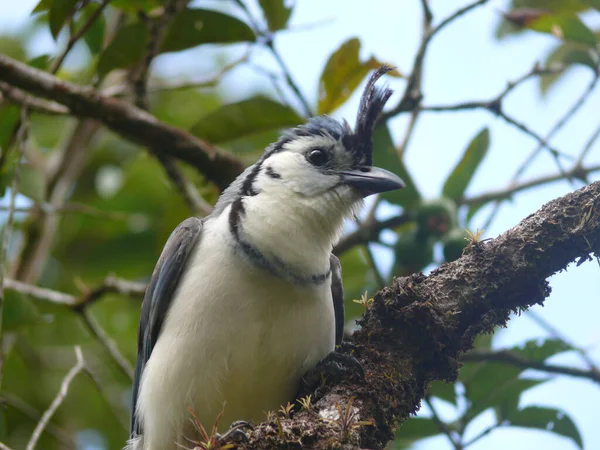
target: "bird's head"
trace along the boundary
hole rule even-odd
[[[372,73],[362,96],[354,129],[345,121],[340,122],[328,116],[313,117],[305,124],[284,132],[278,141],[270,145],[261,159],[241,176],[237,183],[235,196],[245,197],[258,195],[266,199],[306,204],[313,210],[325,213],[336,211],[351,211],[365,196],[401,188],[405,185],[399,177],[389,171],[372,166],[372,155],[373,151],[372,134],[376,122],[392,92],[389,88],[376,88],[375,83],[383,75],[392,69],[387,65]]]

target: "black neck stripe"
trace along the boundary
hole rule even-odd
[[[314,274],[308,276],[296,273],[287,263],[280,258],[274,256],[270,259],[266,257],[263,253],[251,244],[240,237],[240,228],[241,218],[245,213],[244,203],[241,197],[233,202],[229,216],[229,225],[231,233],[239,247],[253,264],[269,272],[278,277],[286,279],[298,285],[319,285],[324,283],[329,277],[331,273],[331,268],[324,273]]]

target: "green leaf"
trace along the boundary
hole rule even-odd
[[[441,381],[435,381],[431,383],[430,387],[427,392],[429,394],[439,398],[453,404],[456,404],[457,400],[456,392],[454,383],[452,383]]]
[[[44,171],[37,167],[30,164],[23,164],[20,169],[20,175],[19,192],[33,200],[42,201],[45,199],[45,189],[46,185]]]
[[[499,394],[493,397],[494,407],[498,421],[501,422],[506,419],[506,417],[518,409],[520,399],[523,393],[530,389],[548,381],[547,379],[516,379],[507,385]]]
[[[506,418],[513,426],[517,426],[529,428],[534,428],[547,431],[570,438],[576,443],[579,448],[583,449],[583,441],[577,427],[570,417],[562,411],[556,409],[531,406],[518,411],[514,411],[510,416]]]
[[[202,9],[187,9],[177,14],[170,25],[161,47],[161,52],[169,52],[178,51],[209,43],[217,43],[254,42],[256,38],[255,34],[247,24],[232,16],[215,11]]]
[[[0,107],[0,151],[4,154],[8,149],[8,144],[14,128],[20,118],[20,107],[8,104],[2,104]]]
[[[98,62],[97,71],[101,77],[105,75],[114,69],[127,67],[136,63],[142,59],[146,50],[149,37],[149,33],[145,24],[141,23],[134,23],[121,27],[113,40],[101,54]]]
[[[262,9],[270,31],[276,31],[285,28],[288,22],[292,12],[292,6],[288,7],[285,6],[286,0],[258,0]]]
[[[33,9],[31,14],[34,14],[40,12],[47,11],[52,6],[53,0],[40,0],[37,5]]]
[[[600,11],[600,0],[580,0],[582,3],[588,6]]]
[[[523,369],[504,363],[491,363],[484,362],[476,364],[474,369],[468,370],[460,374],[460,378],[465,387],[466,396],[470,402],[470,407],[465,416],[470,419],[489,408],[497,405],[502,397],[503,393],[514,383],[517,381],[519,376]],[[464,366],[471,366],[471,364],[467,364]]]
[[[457,201],[461,200],[472,178],[488,151],[490,142],[489,129],[485,127],[474,137],[467,147],[460,162],[455,167],[445,182],[443,189],[443,195]]]
[[[419,203],[421,196],[404,163],[400,158],[395,148],[389,129],[387,125],[380,125],[373,131],[373,144],[374,148],[373,155],[373,161],[374,165],[388,170],[400,176],[406,185],[403,189],[385,193],[380,197],[391,203],[407,208],[415,206]]]
[[[38,324],[44,322],[35,304],[28,298],[14,291],[7,290],[6,292],[2,318],[2,330],[12,331],[20,329],[21,327]]]
[[[236,103],[225,105],[202,118],[190,129],[191,133],[210,142],[215,144],[230,141],[265,131],[294,126],[302,121],[301,117],[291,108],[262,96],[258,96],[253,98]]]
[[[87,31],[84,33],[83,38],[92,55],[98,54],[102,49],[106,25],[104,17],[101,13],[94,21]],[[86,24],[98,9],[100,5],[90,4],[82,12],[78,20],[78,29]]]
[[[557,63],[569,66],[574,65],[582,65],[590,68],[595,73],[599,63],[597,52],[582,44],[573,42],[564,42],[550,52],[546,59],[545,66],[551,66]],[[544,95],[565,75],[566,71],[539,77],[539,83],[540,93]]]
[[[417,440],[437,435],[441,432],[438,426],[434,420],[430,418],[412,417],[404,422],[396,432],[395,438],[389,445],[389,450],[399,450],[408,448]]]
[[[497,413],[501,416],[505,416],[517,408],[520,395],[526,390],[547,380],[534,380],[520,379],[519,377],[526,369],[499,362],[488,362],[484,361],[477,363],[467,363],[461,371],[459,379],[464,383],[467,398],[472,403],[466,414],[468,418],[473,418],[481,412],[491,407],[497,408]],[[505,351],[528,360],[542,362],[550,356],[572,349],[561,341],[553,339],[549,339],[540,344],[535,340],[526,341],[524,345],[514,347]]]
[[[346,252],[340,256],[340,260],[342,268],[344,292],[346,311],[346,320],[356,317],[364,313],[364,307],[352,301],[360,299],[365,290],[369,290],[369,295],[372,295],[377,291],[368,289],[369,280],[372,274],[372,270],[367,261],[361,248],[357,246],[351,250]]]
[[[372,57],[365,61],[360,61],[359,54],[361,44],[359,38],[351,38],[340,46],[330,57],[321,75],[319,90],[318,114],[329,114],[343,104],[352,94],[360,84],[370,70],[381,67],[383,63]],[[387,74],[399,77],[400,73],[395,70]]]
[[[166,0],[111,0],[110,5],[114,8],[116,8],[128,13],[136,13],[140,11],[149,12],[162,4],[166,4]]]
[[[574,14],[549,14],[545,15],[525,25],[531,29],[539,32],[548,33],[562,40],[582,43],[594,49],[598,43],[595,34]]]
[[[73,15],[78,0],[53,0],[49,10],[49,25],[51,33],[54,39],[56,39],[67,19]]]
[[[511,353],[516,354],[526,359],[538,362],[542,362],[551,356],[574,349],[563,341],[556,339],[546,339],[540,345],[539,340],[527,340],[522,346],[516,346],[508,350]]]
[[[50,55],[46,54],[43,54],[31,59],[28,61],[28,65],[41,70],[45,70],[48,68],[50,59]]]

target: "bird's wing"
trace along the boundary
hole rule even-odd
[[[335,255],[331,254],[330,259],[330,264],[332,277],[331,282],[331,289],[333,301],[335,317],[335,341],[336,345],[341,345],[343,337],[345,320],[344,319],[344,296],[342,280],[342,274],[340,261]]]
[[[141,428],[135,417],[137,399],[143,370],[157,341],[160,331],[181,276],[185,269],[186,263],[202,232],[202,220],[193,217],[185,220],[172,232],[165,246],[157,263],[146,291],[141,310],[141,314],[138,332],[138,344],[137,359],[133,383],[133,398],[130,434],[141,434]]]

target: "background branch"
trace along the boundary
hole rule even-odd
[[[43,71],[38,70],[4,55],[0,55],[0,80],[33,94],[52,100],[69,108],[70,112],[76,116],[96,119],[118,134],[129,140],[160,152],[165,152],[193,166],[209,180],[214,182],[219,188],[224,189],[243,169],[242,163],[234,157],[219,151],[207,142],[193,136],[185,131],[163,123],[150,114],[122,100],[103,95],[95,89],[61,80]]]

